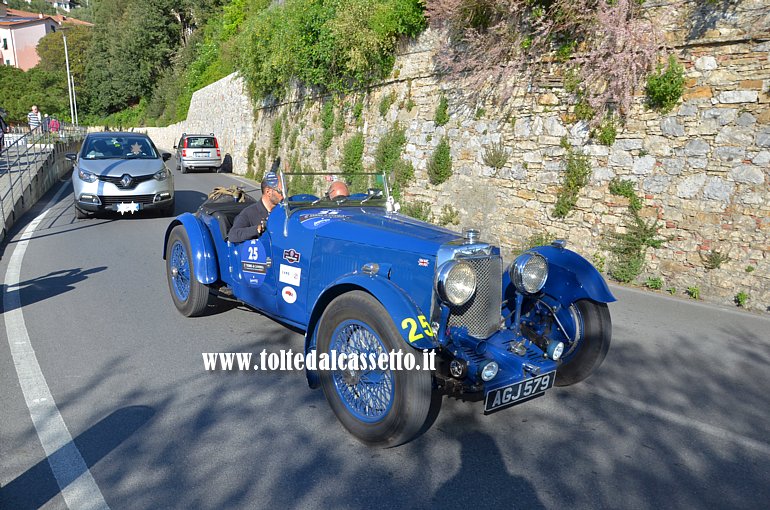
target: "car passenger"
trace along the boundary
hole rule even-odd
[[[263,179],[261,183],[262,196],[260,200],[242,210],[235,219],[227,237],[230,242],[239,243],[246,240],[259,238],[266,228],[266,222],[270,213],[277,204],[282,200],[283,194],[280,181],[274,172],[268,172]]]
[[[340,198],[347,198],[349,195],[349,191],[347,185],[342,181],[334,181],[330,186],[327,194],[330,200],[336,200]]]

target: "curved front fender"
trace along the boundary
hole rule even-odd
[[[608,303],[616,301],[602,276],[591,263],[578,254],[570,250],[557,248],[552,246],[540,246],[531,250],[543,255],[548,261],[549,267],[548,277],[543,292],[559,301],[566,306],[580,299],[590,299],[597,302]],[[507,270],[503,276],[503,298],[513,302],[514,290]]]
[[[171,232],[175,226],[181,225],[185,228],[189,241],[193,259],[193,263],[194,275],[197,281],[204,284],[211,284],[218,280],[218,269],[216,259],[216,252],[214,246],[213,240],[206,226],[196,217],[190,213],[184,213],[176,218],[167,228],[164,239],[163,258],[165,260],[167,256],[166,251],[169,237]]]

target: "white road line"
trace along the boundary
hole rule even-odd
[[[3,296],[6,333],[17,374],[32,421],[67,506],[72,509],[109,509],[81,454],[73,442],[72,437],[58,409],[39,365],[27,331],[21,306],[19,286],[22,261],[31,237],[42,221],[67,188],[65,183],[46,206],[43,212],[30,223],[21,235],[10,259],[5,277],[6,291]]]
[[[744,436],[740,434],[677,414],[639,400],[604,389],[593,388],[586,391],[601,397],[632,408],[644,413],[650,414],[664,421],[676,424],[685,428],[694,429],[702,433],[730,442],[740,445],[750,450],[759,452],[770,457],[770,444]]]

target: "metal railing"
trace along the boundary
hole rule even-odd
[[[31,205],[33,185],[44,193],[70,168],[63,155],[68,152],[76,152],[86,132],[85,128],[62,123],[57,131],[45,130],[40,126],[32,130],[16,128],[5,133],[3,143],[0,149],[0,215],[2,219],[2,237],[5,237],[6,230],[16,220],[17,210],[22,212]]]

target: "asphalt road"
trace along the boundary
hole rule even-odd
[[[770,500],[770,318],[634,290],[612,288],[619,300],[611,306],[614,329],[613,345],[601,369],[583,384],[555,389],[541,399],[486,417],[478,404],[447,400],[434,427],[416,441],[391,450],[370,449],[356,442],[338,423],[320,392],[308,389],[303,372],[210,373],[203,370],[201,352],[253,352],[303,348],[302,336],[244,307],[222,306],[206,317],[191,319],[180,316],[170,300],[161,253],[167,218],[139,216],[75,220],[70,187],[38,226],[26,248],[18,286],[3,285],[3,292],[20,294],[24,323],[47,387],[89,471],[73,469],[80,482],[90,473],[107,505],[114,509],[205,508],[459,508],[760,509]],[[0,329],[0,508],[66,508],[27,406],[11,353],[15,341]],[[176,173],[177,213],[194,210],[214,186],[234,183],[229,175]],[[4,276],[21,231],[51,197],[51,192],[20,224],[1,253],[0,270]]]

